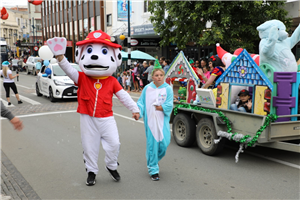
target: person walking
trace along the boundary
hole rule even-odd
[[[150,61],[149,64],[151,65],[147,68],[146,72],[145,70],[143,74],[145,75],[146,73],[148,75],[147,79],[149,84],[152,80],[152,76],[151,76],[154,66],[154,61]]]
[[[14,77],[12,74],[12,71],[8,69],[9,62],[8,61],[4,61],[2,64],[2,71],[1,69],[0,73],[4,78],[3,85],[5,89],[6,93],[6,97],[8,102],[8,105],[11,105],[10,98],[10,88],[12,89],[15,94],[16,97],[18,101],[18,104],[24,103],[20,100],[19,96],[16,85],[15,86],[14,78],[15,78],[20,75],[18,74],[17,73]]]
[[[22,68],[23,64],[23,59],[22,58],[18,58],[18,70],[21,72],[23,72],[23,66]]]
[[[153,181],[157,181],[160,179],[159,174],[159,167],[158,162],[165,156],[171,137],[169,121],[170,121],[170,116],[173,109],[173,91],[171,87],[164,80],[164,71],[159,64],[158,60],[156,60],[154,69],[152,73],[152,77],[153,81],[144,88],[140,97],[137,102],[137,104],[140,110],[140,117],[144,117],[144,122],[146,137],[146,155],[148,171],[150,177]]]
[[[147,69],[149,66],[147,62],[148,61],[143,61],[143,66],[141,74],[140,72],[141,76],[141,79],[143,83],[143,87],[145,87],[148,83],[148,74],[144,74],[144,73]]]
[[[36,72],[36,76],[38,74],[42,66],[42,60],[38,60],[38,61],[35,66]]]
[[[139,76],[139,72],[138,67],[139,64],[136,62],[134,62],[134,68],[132,72],[133,72],[133,76],[134,76],[133,80],[133,84],[134,88],[133,92],[138,92],[139,90],[139,85],[138,81],[139,81],[137,77]]]
[[[169,70],[171,61],[169,59],[165,59],[163,62],[164,68],[163,69],[165,73],[165,76],[168,70]]]
[[[13,58],[11,62],[12,66],[12,70],[14,71],[18,68],[18,64],[19,60],[18,61],[17,57],[14,57],[14,60]]]

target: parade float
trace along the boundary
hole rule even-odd
[[[214,95],[212,91],[208,89],[197,88],[199,81],[189,65],[182,52],[175,58],[169,70],[166,74],[166,82],[170,84],[175,89],[173,94],[176,94],[177,81],[184,80],[188,81],[187,88],[187,96],[186,101],[174,101],[174,106],[173,115],[171,119],[173,135],[176,142],[179,146],[186,147],[193,145],[196,142],[203,153],[209,155],[215,155],[221,152],[226,141],[224,138],[234,141],[241,145],[235,157],[237,163],[240,154],[246,147],[253,147],[257,145],[296,152],[300,153],[300,146],[296,144],[283,142],[300,139],[299,89],[300,87],[300,73],[294,68],[297,64],[296,60],[290,56],[289,62],[293,64],[293,69],[288,69],[282,70],[281,63],[270,65],[268,61],[275,61],[271,52],[279,54],[283,52],[277,49],[284,49],[285,56],[287,47],[276,46],[266,50],[264,46],[260,46],[260,54],[249,54],[246,49],[238,49],[232,54],[225,51],[217,43],[217,51],[226,68],[225,72],[218,79],[215,84],[217,91],[217,95]],[[249,91],[252,102],[252,109],[250,113],[234,111],[230,109],[230,105],[235,103],[238,98],[238,94],[240,90],[245,90]],[[300,25],[291,37],[285,38],[289,50],[300,40]],[[277,21],[268,27],[273,29],[267,34],[261,34],[261,25],[257,29],[259,30],[262,43],[266,36],[273,36],[275,31],[285,31],[280,23],[277,29],[271,27],[278,25]],[[268,47],[272,46],[269,42]],[[278,57],[282,55],[274,55]]]

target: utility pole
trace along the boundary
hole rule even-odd
[[[130,70],[131,62],[131,42],[130,31],[131,33],[130,26],[130,0],[128,0],[128,37],[127,41],[128,53],[128,61],[127,65],[128,63],[128,67]]]

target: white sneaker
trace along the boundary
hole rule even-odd
[[[9,196],[5,196],[2,194],[0,194],[0,200],[10,200],[12,198]]]

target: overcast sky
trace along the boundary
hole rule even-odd
[[[0,0],[0,5],[1,9],[4,5],[4,7],[15,7],[17,5],[21,7],[23,7],[27,6],[28,1],[26,0]]]

